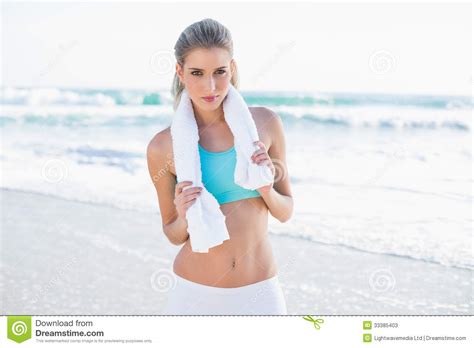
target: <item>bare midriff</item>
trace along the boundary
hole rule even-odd
[[[227,288],[244,286],[271,278],[277,273],[276,265],[268,235],[268,208],[262,197],[255,197],[223,204],[219,207],[226,218],[226,224],[230,239],[225,241],[220,245],[210,248],[208,253],[192,252],[191,243],[189,237],[178,253],[173,264],[173,270],[177,275],[194,282],[210,286]]]

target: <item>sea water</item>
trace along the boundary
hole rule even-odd
[[[295,206],[293,218],[284,224],[270,218],[270,233],[281,234],[315,243],[339,245],[364,251],[417,259],[453,267],[474,269],[472,250],[472,163],[472,102],[471,97],[335,93],[281,92],[243,92],[243,96],[250,106],[266,106],[282,117],[285,133],[287,168],[275,161],[280,176],[289,175]],[[146,148],[152,136],[170,125],[173,115],[171,94],[165,91],[2,87],[0,122],[2,141],[1,157],[2,169],[1,187],[46,194],[72,200],[159,213],[158,200],[147,169]]]

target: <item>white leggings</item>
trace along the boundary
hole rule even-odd
[[[161,314],[166,315],[286,315],[287,311],[285,299],[277,275],[271,278],[251,284],[239,287],[230,288],[214,287],[193,282],[179,276],[173,272],[173,274],[176,278],[176,283],[174,287],[169,290],[168,295],[167,302],[164,309]]]

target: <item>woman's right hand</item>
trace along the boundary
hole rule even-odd
[[[179,183],[175,187],[175,196],[174,203],[176,207],[177,213],[178,211],[178,216],[184,220],[186,219],[186,213],[189,207],[194,203],[201,193],[202,189],[201,187],[193,187],[185,189],[183,188],[192,184],[192,181],[184,181]]]

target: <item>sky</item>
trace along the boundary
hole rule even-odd
[[[169,89],[174,73],[173,47],[181,31],[194,22],[209,17],[218,20],[231,31],[234,42],[234,55],[240,71],[240,86],[241,90],[339,92],[470,95],[474,84],[472,70],[472,5],[468,3],[383,3],[185,3],[115,2],[93,3],[89,2],[75,3],[32,3],[2,2],[2,76],[2,86],[12,86]]]

